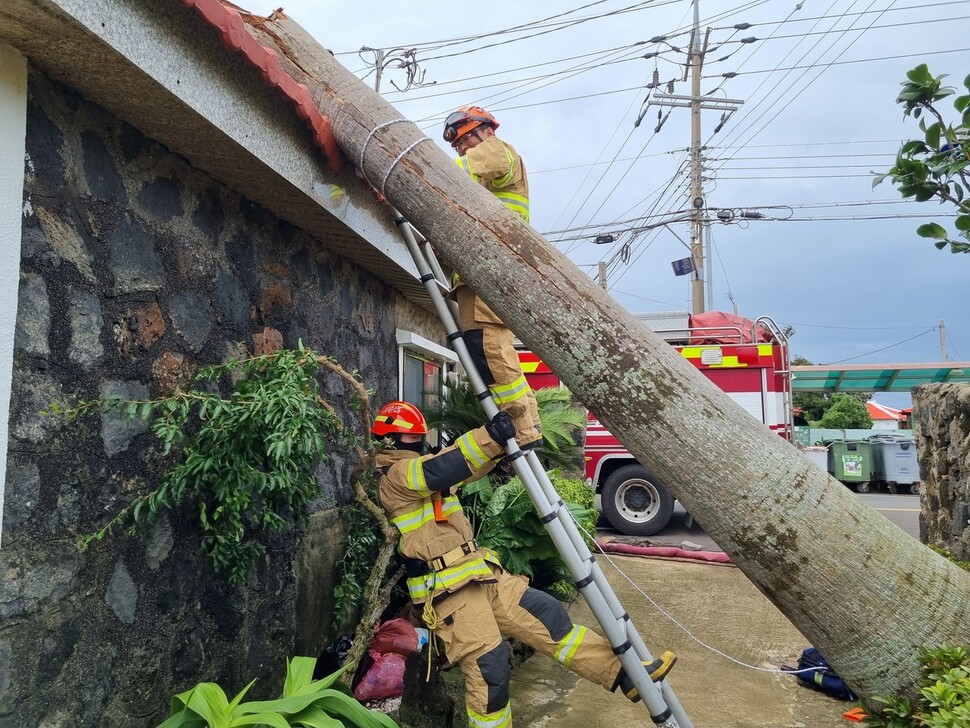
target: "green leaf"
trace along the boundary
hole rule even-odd
[[[185,705],[196,712],[209,723],[209,728],[228,728],[228,699],[220,686],[213,683],[201,683],[189,692]]]
[[[345,728],[345,724],[341,721],[329,716],[322,710],[315,706],[310,706],[296,715],[291,717],[290,722],[292,726],[303,726],[306,728]]]
[[[237,694],[229,704],[228,711],[231,714],[240,703],[245,695],[255,683],[256,679],[254,678],[250,683]]]
[[[939,250],[941,250],[948,245],[948,241],[944,240],[945,241],[941,241],[934,243],[934,246]]]
[[[916,232],[921,237],[942,240],[947,240],[947,232],[943,227],[936,223],[926,223],[918,227]]]
[[[940,145],[941,129],[941,124],[937,122],[928,127],[925,134],[926,144],[933,149],[938,149]]]
[[[970,231],[970,215],[961,215],[956,218],[955,225],[956,229],[965,232]]]
[[[156,728],[207,728],[207,721],[189,708],[182,708],[176,712],[173,706],[172,715]],[[176,699],[173,698],[173,704]]]
[[[270,726],[273,728],[291,728],[291,724],[277,713],[264,712],[256,714],[242,716],[234,719],[228,724],[229,728],[234,728],[237,726]]]
[[[283,698],[299,694],[307,687],[311,685],[313,681],[313,673],[316,662],[316,658],[301,656],[296,656],[290,660],[287,666],[287,674],[283,690]]]

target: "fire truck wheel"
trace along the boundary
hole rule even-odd
[[[673,512],[674,500],[665,485],[642,466],[638,465],[629,465],[621,468],[611,475],[604,484],[601,495],[602,508],[612,526],[624,534],[636,536],[647,536],[655,534],[662,530],[669,522]]]

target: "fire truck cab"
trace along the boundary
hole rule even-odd
[[[668,343],[744,409],[782,437],[791,440],[793,431],[788,341],[785,334],[771,318],[763,316],[753,321],[735,315],[713,312],[692,316],[684,312],[633,314]],[[667,526],[674,509],[674,498],[664,482],[636,460],[599,421],[593,412],[589,412],[584,444],[587,480],[601,497],[601,509],[609,523],[621,533],[639,536],[654,535]],[[519,359],[532,388],[562,386],[554,372],[532,352],[520,349]]]

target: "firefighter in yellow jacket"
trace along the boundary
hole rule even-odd
[[[502,321],[471,288],[463,284],[456,276],[455,295],[458,301],[461,327],[466,345],[496,404],[502,410],[508,412],[516,423],[518,444],[523,448],[537,445],[541,441],[538,412],[534,395],[523,374],[513,343],[513,334]],[[489,112],[478,106],[466,106],[449,115],[445,122],[443,137],[458,152],[457,164],[525,221],[529,221],[528,181],[523,160],[511,145],[494,136],[499,123]]]
[[[391,439],[393,447],[379,453],[376,464],[379,473],[378,494],[382,507],[401,535],[399,550],[405,559],[409,595],[427,627],[443,645],[449,662],[459,665],[465,677],[467,714],[471,728],[511,728],[512,722],[509,695],[509,661],[504,636],[517,638],[587,679],[615,692],[618,687],[631,700],[641,699],[606,640],[595,631],[573,624],[560,602],[548,594],[531,588],[524,577],[507,574],[495,553],[478,545],[458,499],[451,490],[485,475],[504,454],[505,443],[515,435],[516,428],[509,414],[500,411],[490,422],[461,436],[455,443],[436,454],[425,454],[424,436],[429,432],[423,415],[413,404],[392,401],[380,410],[371,429],[375,437]],[[663,680],[677,658],[668,651],[648,666],[653,681]]]

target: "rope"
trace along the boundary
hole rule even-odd
[[[422,620],[429,631],[428,650],[428,665],[426,677],[426,682],[430,682],[432,669],[432,664],[433,658],[437,656],[437,648],[435,632],[438,626],[438,619],[433,604],[434,589],[432,588],[424,605],[422,611]]]
[[[689,637],[704,648],[739,666],[759,672],[782,674],[795,674],[813,671],[817,668],[808,668],[800,670],[793,669],[787,670],[776,668],[767,668],[747,663],[733,657],[705,642],[695,635],[683,624],[663,608],[651,597],[612,560],[607,552],[596,542],[594,537],[574,519],[577,526],[596,546],[597,550],[622,577],[638,592],[649,601],[652,606]]]
[[[378,131],[398,123],[411,123],[409,119],[399,118],[378,124],[370,131],[361,148],[359,164],[358,167],[367,180],[366,172],[364,170],[364,162],[367,146]],[[410,144],[392,161],[385,174],[378,189],[380,193],[386,197],[384,190],[389,177],[398,163],[416,146],[422,142],[431,140],[428,136],[424,136]]]

